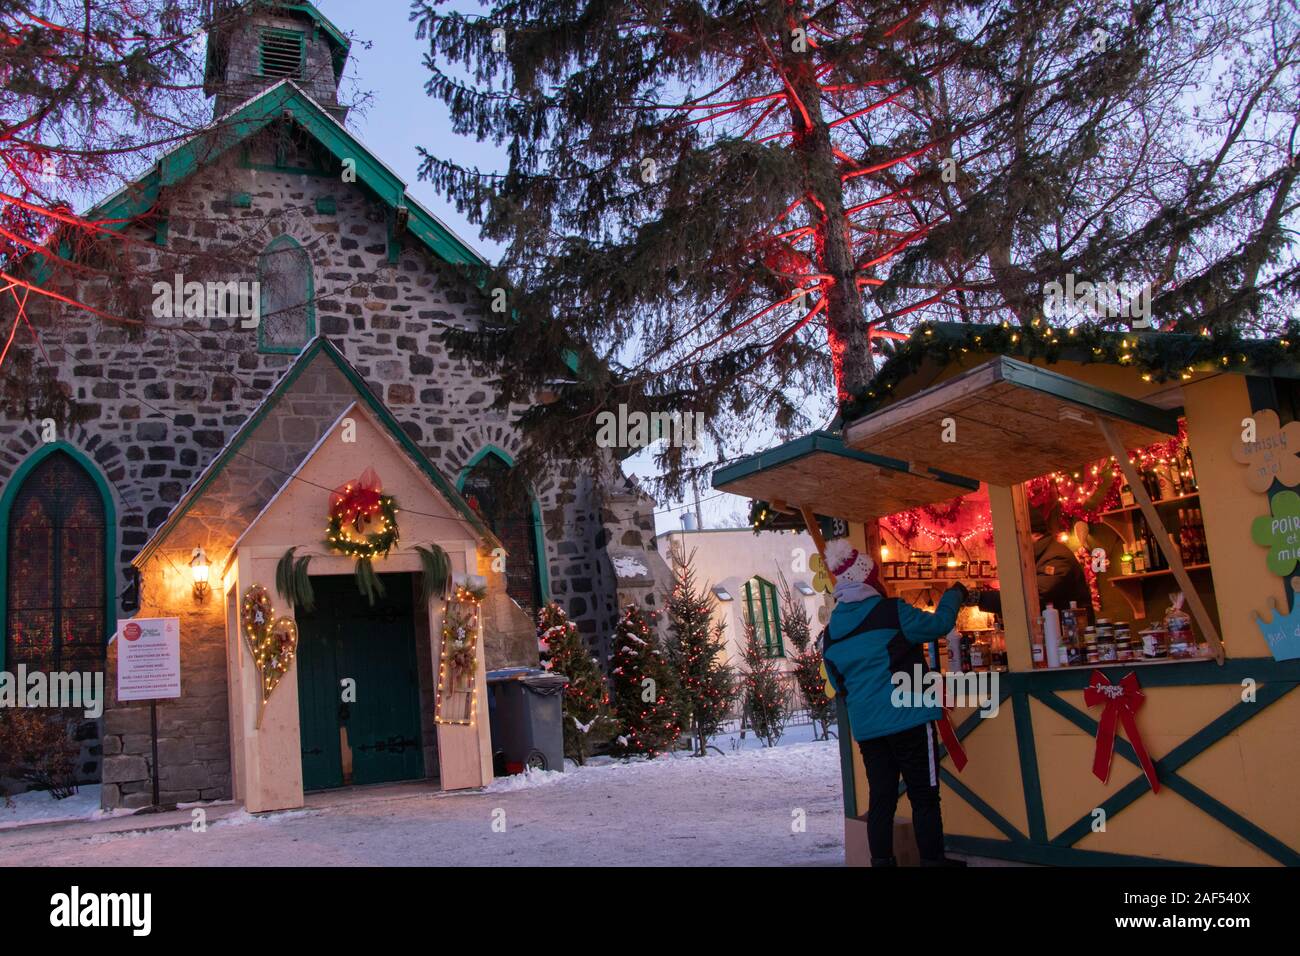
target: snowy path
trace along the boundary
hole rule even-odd
[[[713,755],[706,759],[664,758],[649,762],[602,764],[567,773],[500,779],[487,792],[458,794],[418,793],[256,817],[241,813],[213,823],[204,833],[180,830],[87,835],[76,830],[30,834],[24,841],[12,830],[0,856],[5,865],[281,865],[304,866],[379,865],[837,865],[843,862],[843,824],[837,744],[831,741]],[[793,832],[796,809],[807,815],[805,832]]]

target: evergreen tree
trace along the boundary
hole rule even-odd
[[[562,698],[562,713],[565,755],[582,765],[589,750],[588,743],[589,735],[600,723],[608,718],[608,692],[599,664],[574,624],[569,620],[565,611],[557,602],[551,602],[539,609],[537,627],[538,643],[543,668],[566,676],[569,681]]]
[[[821,675],[822,655],[811,637],[811,623],[805,603],[797,592],[790,587],[783,574],[778,573],[780,578],[781,618],[783,632],[794,649],[795,679],[812,721],[819,726],[818,739],[826,739],[829,734],[829,724],[833,718],[834,702],[825,695],[825,678]]]
[[[715,734],[728,713],[737,689],[736,675],[725,659],[725,622],[712,623],[713,599],[697,591],[692,554],[674,568],[674,587],[666,600],[669,625],[669,655],[681,692],[684,715],[694,742],[696,756],[705,756],[709,738]]]
[[[1153,283],[1155,319],[1229,321],[1249,311],[1278,329],[1292,316],[1300,265],[1285,249],[1298,218],[1293,97],[1300,60],[1300,26],[1285,0],[990,0],[938,4],[917,0],[726,0],[635,4],[486,1],[482,13],[463,14],[433,0],[416,0],[413,17],[429,45],[427,90],[449,106],[457,132],[502,145],[509,168],[479,171],[458,163],[454,144],[424,154],[421,172],[507,250],[484,290],[509,291],[501,322],[450,342],[503,365],[499,403],[526,402],[545,384],[556,398],[524,416],[531,444],[521,463],[595,454],[595,429],[572,427],[603,410],[700,412],[718,441],[736,445],[760,419],[791,435],[807,428],[831,398],[871,389],[874,351],[923,320],[1042,322],[1045,284],[1073,275],[1091,282]],[[670,495],[712,466],[671,441],[656,454]]]
[[[222,0],[44,0],[40,3],[0,0],[0,177],[0,325],[9,342],[0,348],[0,411],[23,419],[48,417],[69,424],[84,420],[85,413],[69,395],[72,391],[51,372],[40,339],[75,308],[128,328],[152,323],[143,297],[154,281],[184,270],[188,279],[196,269],[169,264],[165,270],[144,269],[140,234],[105,215],[83,215],[74,211],[133,182],[162,152],[209,123],[212,111],[203,92],[205,33],[229,27],[244,15],[239,5]],[[30,330],[34,345],[14,341],[19,324]],[[146,228],[154,233],[154,210]],[[187,263],[193,253],[187,250],[179,259]]]
[[[769,747],[775,746],[784,732],[784,727],[788,714],[779,670],[775,659],[767,656],[764,646],[759,643],[753,623],[746,623],[746,636],[742,657],[746,669],[743,678],[745,708],[750,725],[760,739]]]
[[[614,635],[611,659],[611,701],[617,725],[613,751],[626,755],[639,754],[654,757],[672,748],[681,735],[683,723],[677,686],[667,656],[660,647],[652,619],[636,605],[628,605],[621,616]]]

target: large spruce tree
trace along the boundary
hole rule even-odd
[[[1254,322],[1262,329],[1285,319],[1300,273],[1287,242],[1296,221],[1298,30],[1290,0],[995,0],[874,2],[781,0],[651,0],[634,4],[549,0],[488,0],[480,17],[421,0],[412,16],[430,44],[428,92],[448,105],[459,132],[503,146],[508,167],[484,172],[458,165],[449,146],[425,153],[422,172],[507,249],[495,276],[478,276],[503,321],[452,344],[504,364],[498,401],[530,404],[542,388],[551,394],[524,419],[533,439],[522,461],[594,453],[596,412],[616,407],[702,413],[712,436],[728,448],[759,420],[789,431],[818,424],[824,407],[806,398],[859,392],[872,376],[872,345],[925,319],[1032,323],[1043,318],[1043,285],[1072,273],[1082,280],[1153,284],[1155,323]],[[670,494],[704,469],[685,446],[668,444],[658,453]]]

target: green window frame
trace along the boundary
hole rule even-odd
[[[528,496],[531,521],[531,532],[533,548],[533,568],[534,584],[539,607],[552,600],[544,532],[539,499],[531,489]],[[456,490],[464,494],[467,481],[481,462],[489,456],[494,456],[511,469],[517,466],[513,456],[495,444],[487,444],[472,456],[460,471],[455,483]]]
[[[745,604],[748,621],[753,623],[757,636],[762,640],[765,654],[769,658],[780,658],[785,656],[775,584],[760,577],[756,576],[745,582]],[[755,602],[757,596],[757,607]]]
[[[306,35],[301,31],[268,27],[261,30],[259,45],[259,69],[261,77],[302,79],[305,73],[306,53]],[[297,65],[292,67],[293,57],[292,48],[295,43],[297,48]]]
[[[91,477],[99,493],[105,522],[104,584],[105,646],[117,628],[117,527],[116,508],[110,487],[97,465],[78,448],[65,441],[54,441],[37,448],[16,469],[5,486],[0,487],[0,626],[7,627],[10,596],[7,592],[9,575],[9,533],[12,508],[15,500],[32,472],[49,456],[61,452],[67,455]],[[7,652],[9,642],[7,634],[0,641],[0,672],[8,667]]]
[[[282,235],[272,240],[259,256],[258,277],[260,292],[260,315],[258,325],[258,350],[263,353],[298,354],[316,335],[314,268],[310,255],[298,242],[288,235]],[[301,270],[301,288],[286,290],[286,297],[291,296],[301,305],[282,306],[272,309],[273,303],[267,297],[272,284],[268,279],[268,267],[271,257],[276,255],[292,255]],[[301,338],[278,337],[272,341],[267,339],[268,315],[272,314],[271,323],[283,320],[283,313],[301,307],[303,311]]]

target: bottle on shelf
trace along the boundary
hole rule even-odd
[[[1190,451],[1185,444],[1180,450],[1181,461],[1185,477],[1185,484],[1191,493],[1199,493],[1199,488]]]
[[[1159,481],[1153,469],[1148,466],[1141,474],[1143,484],[1149,498],[1153,501],[1159,500],[1160,494]]]
[[[965,669],[963,665],[962,644],[960,632],[955,628],[945,637],[945,642],[948,656],[947,669],[949,673],[961,672]]]
[[[1188,509],[1180,508],[1178,512],[1179,528],[1178,537],[1179,553],[1185,565],[1193,562],[1193,545],[1191,537],[1192,532]]]
[[[1170,478],[1170,482],[1172,493],[1172,497],[1178,498],[1184,496],[1185,492],[1183,484],[1180,466],[1176,459],[1167,466]]]
[[[1005,671],[1008,665],[1005,635],[1000,621],[996,621],[992,639],[992,659],[993,669]]]
[[[1129,483],[1126,478],[1120,488],[1120,506],[1126,508],[1135,506],[1135,498]]]
[[[1133,573],[1141,573],[1148,570],[1144,543],[1140,539],[1135,542],[1131,552],[1133,557],[1132,566]]]
[[[1163,552],[1160,548],[1154,534],[1148,525],[1143,520],[1141,532],[1147,560],[1148,571],[1161,570],[1168,566]]]
[[[1046,652],[1040,619],[1033,621],[1034,625],[1030,636],[1032,664],[1033,668],[1042,668],[1046,666]]]
[[[1042,612],[1046,662],[1048,668],[1056,668],[1061,666],[1061,647],[1062,643],[1061,614],[1049,602]]]

